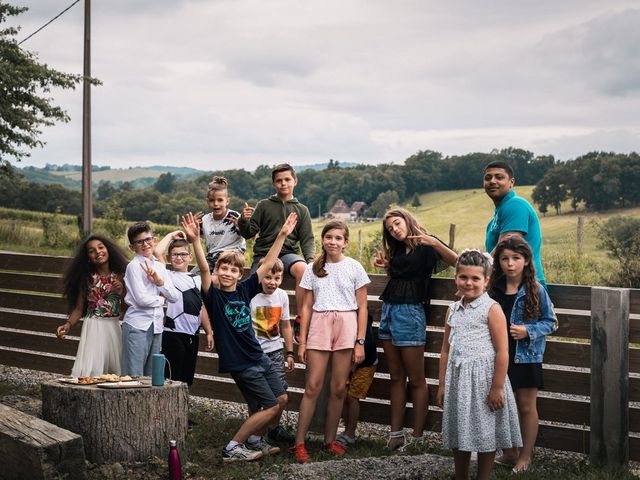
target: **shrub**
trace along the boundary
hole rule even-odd
[[[618,261],[618,269],[614,274],[611,279],[610,285],[615,286],[631,288],[640,288],[640,218],[617,216],[613,216],[603,223],[596,223],[596,228],[600,234],[600,247],[606,250],[609,256]]]

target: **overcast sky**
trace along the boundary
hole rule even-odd
[[[93,164],[116,167],[174,165],[204,169],[247,168],[286,161],[299,165],[334,160],[363,163],[402,162],[416,151],[429,149],[452,155],[515,146],[566,160],[595,149],[621,152],[640,151],[640,4],[634,0],[443,1],[439,0],[92,0],[92,74],[104,83],[93,89]],[[65,72],[82,73],[83,1],[21,46],[38,54],[40,61]],[[71,92],[55,91],[51,95],[72,116],[72,122],[45,129],[46,147],[34,151],[24,165],[81,163],[82,87]],[[31,8],[11,22],[21,25],[19,41],[71,4],[72,0],[8,1]]]

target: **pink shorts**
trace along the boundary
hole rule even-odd
[[[321,312],[313,311],[309,326],[309,330],[307,338],[307,349],[327,351],[334,351],[354,348],[357,335],[357,315],[356,311],[327,311]]]

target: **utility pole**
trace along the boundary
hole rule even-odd
[[[91,0],[85,0],[84,5],[84,69],[83,73],[84,77],[83,82],[83,130],[82,153],[82,200],[83,204],[82,227],[84,235],[89,234],[92,230],[92,180],[91,175],[92,171],[91,160],[91,94],[90,90],[91,86],[89,79],[91,75],[90,42],[90,20]]]

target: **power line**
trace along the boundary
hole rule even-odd
[[[42,30],[70,9],[81,0],[76,0],[70,5],[65,9],[46,23],[24,39],[17,44],[20,45],[29,39]]]

